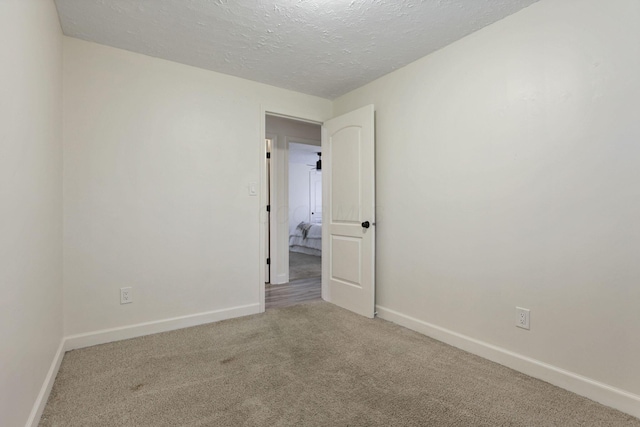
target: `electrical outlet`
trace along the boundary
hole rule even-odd
[[[528,330],[530,329],[530,310],[525,308],[517,307],[516,308],[516,326],[520,328],[522,328]]]
[[[125,304],[132,303],[132,288],[130,287],[122,287],[124,288],[120,288],[120,302],[121,304]]]

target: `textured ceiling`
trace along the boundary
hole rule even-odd
[[[330,99],[348,92],[432,52],[533,3],[538,0],[217,0],[56,0],[63,30],[66,35],[273,85]]]

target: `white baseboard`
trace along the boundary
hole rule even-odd
[[[64,337],[60,343],[40,391],[34,404],[26,424],[26,427],[37,427],[40,421],[41,416],[44,410],[54,383],[64,355]]]
[[[621,411],[640,418],[640,396],[557,367],[507,350],[420,320],[381,306],[375,306],[379,317],[466,351],[542,380]]]
[[[283,273],[281,274],[277,274],[272,282],[272,284],[284,284],[289,282],[289,274],[287,273]]]
[[[68,336],[65,339],[65,351],[127,339],[163,332],[239,317],[260,313],[260,304],[257,303],[248,305],[177,317],[155,321],[136,324],[122,327],[107,329],[86,333]]]

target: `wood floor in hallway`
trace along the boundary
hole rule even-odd
[[[290,306],[302,302],[321,299],[321,277],[310,278],[295,280],[288,283],[275,285],[266,284],[265,305],[266,309],[273,308],[278,308]]]

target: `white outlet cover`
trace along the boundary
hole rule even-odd
[[[530,330],[530,310],[525,308],[517,307],[516,308],[516,326],[523,329]]]
[[[124,288],[120,288],[120,303],[123,304],[127,304],[132,302],[132,288],[130,287],[122,287]]]

